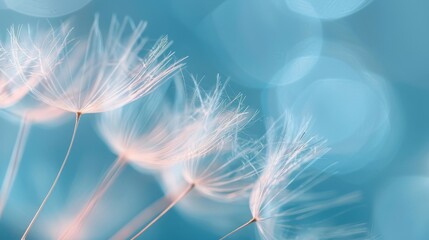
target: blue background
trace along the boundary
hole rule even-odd
[[[366,223],[370,232],[384,239],[429,239],[429,106],[429,2],[421,0],[398,1],[380,0],[368,1],[356,10],[341,1],[331,1],[330,10],[323,12],[316,3],[307,15],[293,11],[293,1],[279,0],[95,0],[70,14],[48,20],[56,23],[71,18],[77,31],[89,29],[95,13],[99,13],[102,24],[108,24],[113,13],[119,17],[129,16],[135,21],[144,20],[150,23],[144,35],[154,42],[160,35],[168,35],[174,42],[172,48],[178,57],[188,56],[185,72],[203,78],[203,87],[211,87],[215,82],[217,74],[232,78],[227,89],[230,94],[241,92],[246,96],[245,103],[260,113],[250,131],[257,136],[264,132],[264,117],[275,117],[287,110],[298,116],[311,115],[314,123],[312,131],[327,138],[332,150],[315,169],[321,169],[334,162],[338,163],[331,177],[322,187],[342,193],[360,190],[363,200],[344,215],[338,223]],[[67,148],[73,124],[71,115],[68,122],[52,126],[47,124],[33,126],[27,144],[20,171],[4,214],[0,220],[0,239],[19,239],[53,179]],[[83,117],[69,164],[57,188],[28,239],[45,239],[66,224],[74,205],[82,202],[115,157],[99,137],[94,128],[96,115],[88,115]],[[140,210],[164,194],[158,180],[152,176],[128,167],[105,197],[88,225],[96,234],[91,237],[105,239]],[[216,224],[230,218],[227,213],[201,220],[175,208],[146,233],[147,239],[216,239],[234,227],[225,228]],[[43,17],[58,15],[58,11],[40,11],[30,5],[24,10],[19,6],[12,9],[0,9],[0,38],[5,39],[10,24],[24,24],[45,21]],[[18,130],[18,122],[2,114],[0,120],[0,177],[4,174]],[[250,218],[245,205],[240,207],[235,225]],[[235,239],[255,239],[254,229],[249,228],[237,235]],[[218,212],[229,211],[224,205],[214,205]],[[68,4],[61,3],[62,8],[68,9]],[[290,65],[300,58],[301,62]]]

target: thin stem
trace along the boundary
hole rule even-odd
[[[136,231],[149,219],[157,212],[161,211],[163,206],[169,202],[172,198],[171,194],[163,197],[157,200],[151,204],[151,205],[144,209],[135,217],[123,227],[112,237],[111,236],[111,240],[118,240],[127,239],[130,235]]]
[[[227,238],[237,232],[253,223],[257,221],[257,219],[255,218],[253,218],[244,224],[240,226],[226,235],[219,239],[219,240],[223,240]]]
[[[73,133],[71,139],[67,152],[60,168],[56,176],[54,181],[51,186],[51,187],[45,197],[37,211],[31,221],[26,230],[21,238],[21,240],[25,240],[28,234],[44,207],[46,203],[53,191],[61,175],[69,157],[74,141],[81,116],[81,113],[77,112],[79,113],[76,113],[76,119],[75,121]]]
[[[76,234],[76,232],[79,232],[83,222],[90,213],[94,208],[98,202],[104,195],[125,167],[126,163],[125,159],[119,155],[118,157],[110,167],[106,173],[102,181],[98,185],[89,200],[79,213],[75,219],[62,235],[60,239],[68,239]]]
[[[139,232],[134,236],[130,239],[132,240],[135,240],[155,223],[172,208],[182,199],[196,186],[194,184],[190,184],[182,193],[177,196],[175,200],[170,203],[166,208],[145,227]]]
[[[18,171],[25,145],[28,135],[29,130],[31,125],[29,121],[24,117],[21,121],[17,137],[8,167],[1,187],[0,194],[0,218],[3,213],[6,204],[10,194],[11,189],[13,185]]]

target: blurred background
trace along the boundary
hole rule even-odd
[[[326,138],[331,151],[313,167],[321,171],[335,162],[335,167],[329,169],[331,177],[323,184],[325,188],[341,193],[360,191],[363,197],[361,202],[341,216],[340,223],[366,223],[371,233],[388,240],[402,239],[429,240],[429,67],[429,2],[422,0],[397,1],[379,0],[160,0],[0,0],[0,38],[5,40],[8,26],[48,21],[54,23],[71,19],[77,32],[89,30],[96,13],[100,14],[100,23],[107,27],[113,14],[121,19],[127,15],[136,21],[143,20],[149,23],[144,35],[154,43],[161,35],[167,35],[174,43],[172,47],[178,57],[188,56],[185,72],[203,79],[201,84],[207,88],[214,85],[218,73],[224,79],[231,78],[227,91],[232,94],[241,92],[246,96],[245,103],[260,113],[249,131],[257,137],[264,132],[264,118],[278,118],[285,110],[298,117],[312,116],[312,133]],[[73,125],[73,115],[61,123],[32,125],[23,157],[22,164],[9,200],[0,221],[0,239],[19,239],[50,186],[68,146]],[[83,116],[69,163],[57,187],[28,239],[53,239],[71,219],[74,207],[82,204],[115,157],[94,130],[96,115]],[[128,167],[92,214],[85,228],[86,239],[106,239],[139,212],[164,194],[164,187],[153,175]],[[231,205],[213,202],[201,206],[189,204],[185,200],[145,233],[147,239],[217,239],[250,217],[245,204]],[[19,121],[2,112],[0,116],[0,177],[4,176],[19,128]],[[255,229],[251,227],[236,235],[234,239],[256,239]],[[218,211],[215,215],[201,213],[207,206]]]

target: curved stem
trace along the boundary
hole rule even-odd
[[[227,238],[237,232],[253,223],[257,221],[255,218],[253,218],[244,224],[235,229],[226,235],[219,239],[219,240],[223,240]]]
[[[29,130],[31,125],[29,121],[24,117],[21,121],[17,137],[8,167],[1,187],[0,194],[0,218],[2,214],[6,204],[9,197],[10,192],[15,180],[19,167],[22,157],[28,135]]]
[[[83,222],[90,213],[94,208],[98,202],[104,195],[125,167],[126,163],[125,159],[120,156],[118,157],[111,166],[110,166],[103,179],[97,186],[91,197],[79,213],[75,219],[62,235],[59,239],[68,239],[74,236],[78,231],[79,233]]]
[[[145,227],[139,232],[134,236],[130,239],[132,240],[135,240],[155,223],[164,215],[173,207],[190,192],[195,186],[194,184],[190,184],[186,189],[173,200],[166,208]]]
[[[26,238],[28,234],[44,207],[46,203],[53,191],[61,175],[66,164],[72,148],[76,134],[80,119],[81,115],[81,113],[76,113],[76,118],[73,132],[69,146],[67,152],[60,168],[56,176],[54,181],[51,186],[51,187],[46,195],[37,211],[31,221],[26,230],[21,238],[21,240],[27,239]]]
[[[114,236],[109,239],[114,240],[118,240],[127,239],[130,235],[136,231],[149,219],[154,215],[154,213],[161,211],[163,206],[169,202],[172,198],[171,194],[163,197],[157,200],[144,209],[135,217],[117,232]]]

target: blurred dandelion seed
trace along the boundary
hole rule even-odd
[[[50,196],[65,166],[72,148],[79,123],[82,114],[95,113],[116,109],[136,100],[150,93],[172,74],[183,66],[183,59],[173,62],[173,53],[168,53],[166,57],[162,59],[162,54],[166,51],[170,44],[166,37],[160,39],[145,57],[141,58],[137,55],[142,51],[145,42],[140,40],[146,25],[143,21],[135,25],[128,17],[121,23],[113,16],[107,36],[104,40],[98,22],[98,16],[96,16],[89,34],[88,40],[84,40],[73,45],[70,50],[67,43],[56,57],[57,65],[48,71],[44,70],[46,74],[41,82],[36,86],[31,86],[25,78],[20,79],[30,88],[35,97],[45,103],[76,115],[75,125],[68,150],[57,175],[52,185],[21,239],[25,239]],[[14,58],[18,67],[23,62],[18,58]]]

